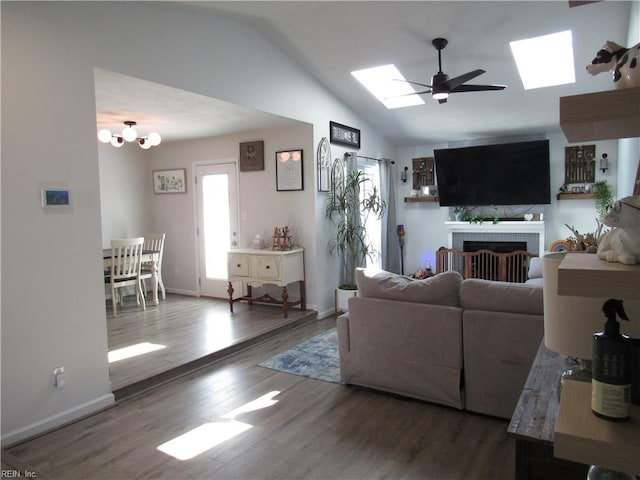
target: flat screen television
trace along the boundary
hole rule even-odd
[[[548,140],[521,142],[435,150],[434,152],[439,201],[441,206],[531,205],[550,204],[550,160]]]

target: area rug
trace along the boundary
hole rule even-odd
[[[340,375],[338,349],[338,341],[336,328],[332,328],[260,363],[259,366],[292,374],[334,383],[340,383]]]

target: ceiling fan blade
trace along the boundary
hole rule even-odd
[[[415,92],[399,95],[392,96],[390,97],[386,97],[385,100],[391,99],[405,97],[403,96],[419,95],[427,93],[431,93],[433,91],[430,89],[428,90],[427,90]]]
[[[450,91],[452,93],[472,92],[479,91],[504,90],[506,87],[506,85],[474,85],[464,84],[466,85],[461,85]]]
[[[432,88],[432,86],[430,85],[416,82],[400,79],[394,79],[394,81],[398,81],[427,88]]]
[[[457,87],[470,80],[486,72],[481,69],[477,69],[464,74],[450,79],[445,82],[446,87],[451,91],[454,91]]]

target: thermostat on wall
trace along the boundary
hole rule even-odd
[[[71,196],[70,189],[58,187],[42,187],[42,206],[45,208],[67,208],[71,206]]]

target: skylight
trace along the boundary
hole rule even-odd
[[[409,95],[416,92],[406,80],[394,64],[390,64],[351,72],[354,77],[389,109],[399,108],[424,104],[424,102],[420,95]]]
[[[510,42],[511,49],[525,90],[574,83],[575,79],[572,39],[572,32],[570,30],[533,38]]]

